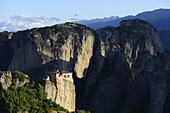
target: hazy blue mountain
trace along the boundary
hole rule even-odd
[[[140,13],[134,16],[126,16],[121,18],[117,18],[111,17],[115,19],[112,19],[114,20],[106,18],[102,19],[93,19],[93,21],[91,20],[81,21],[81,20],[76,22],[79,23],[84,24],[94,29],[97,29],[102,28],[108,26],[112,26],[116,27],[119,26],[120,21],[127,19],[134,19],[136,18],[145,20],[149,22],[159,30],[169,30],[170,28],[170,9],[159,9],[152,11],[148,11]],[[103,21],[105,20],[107,19],[107,21]]]
[[[159,9],[157,10],[144,12],[137,15],[136,14],[136,18],[143,19],[143,20],[147,20],[149,22],[159,30],[169,30],[170,28],[170,9]]]
[[[109,26],[111,26],[118,27],[120,22],[123,20],[130,19],[134,19],[134,17],[132,16],[125,16],[127,17],[120,18],[112,21],[100,22],[89,24],[84,24],[87,26],[92,28],[96,30],[96,29],[103,28]]]
[[[83,20],[75,21],[75,23],[83,24],[88,25],[101,22],[105,22],[112,21],[120,18],[118,17],[120,16],[110,16],[112,17],[99,18],[87,20]]]
[[[170,49],[170,30],[166,30],[162,31],[159,31],[159,35],[161,42],[162,40],[163,46],[164,51],[165,50]]]

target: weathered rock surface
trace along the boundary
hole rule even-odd
[[[50,76],[50,79],[45,81],[45,89],[47,96],[48,99],[52,99],[52,101],[67,109],[71,112],[75,111],[76,102],[75,97],[76,99],[75,86],[73,82],[73,78],[69,79],[65,79],[61,77],[53,78],[55,77]]]
[[[168,77],[166,72],[158,72],[151,78],[150,91],[150,102],[147,113],[163,113],[164,111],[164,104],[166,100],[168,92]]]
[[[105,28],[102,33],[101,40],[100,38],[95,49],[95,53],[91,60],[90,66],[87,72],[86,83],[84,93],[84,95],[80,101],[80,109],[84,105],[86,109],[88,109],[94,113],[111,112],[129,112],[135,109],[139,110],[143,110],[146,106],[141,107],[142,103],[147,103],[149,107],[149,101],[145,101],[150,99],[150,79],[153,74],[152,72],[155,72],[164,66],[162,63],[163,59],[169,60],[166,55],[163,55],[165,58],[160,59],[163,51],[161,42],[159,38],[157,30],[150,24],[148,22],[136,19],[134,20],[127,20],[121,22],[119,27],[115,28]],[[170,64],[165,64],[166,65]]]
[[[162,45],[156,29],[152,25],[145,21],[137,19],[133,20],[123,20],[118,28],[111,28],[111,27],[103,29],[102,34],[100,39],[97,39],[97,36],[94,30],[78,24],[69,23],[42,28],[22,31],[15,33],[0,33],[0,51],[3,55],[0,56],[3,60],[9,54],[8,62],[0,62],[0,66],[4,65],[3,69],[9,69],[12,71],[19,70],[28,73],[33,80],[40,81],[49,71],[53,71],[57,69],[73,72],[74,70],[75,78],[75,82],[60,78],[56,79],[52,78],[46,81],[45,88],[47,93],[47,97],[52,99],[55,102],[66,108],[70,111],[75,111],[75,106],[79,109],[87,109],[94,113],[114,112],[119,113],[132,113],[130,112],[139,113],[164,113],[164,103],[167,102],[167,96],[170,89],[169,79],[170,59],[170,51],[163,52]],[[4,82],[7,78],[3,78]]]
[[[10,46],[10,40],[13,34],[14,33],[8,32],[1,32],[0,35],[0,70],[4,70],[7,71],[8,66],[11,62],[13,54],[11,49]]]
[[[24,74],[24,76],[27,78],[23,81],[18,80],[20,79],[13,77],[15,76],[11,74],[11,71],[5,71],[7,72],[3,71],[5,72],[0,72],[0,90],[2,88],[3,89],[7,89],[11,86],[12,82],[12,79],[15,79],[15,83],[16,87],[20,87],[24,85],[25,85],[25,84],[30,82],[28,75]]]
[[[120,52],[119,48],[114,49],[116,50],[110,51],[110,56],[107,57],[101,71],[102,71],[100,77],[98,74],[98,78],[95,78],[96,81],[94,82],[89,83],[87,89],[87,95],[84,97],[88,97],[89,100],[88,101],[85,106],[92,112],[96,113],[100,113],[107,112],[107,113],[112,112],[112,110],[117,107],[120,101],[121,101],[122,97],[124,97],[127,92],[129,88],[129,85],[131,74],[129,70],[128,64],[124,55],[122,52]]]
[[[12,76],[10,71],[6,71],[8,72],[3,73],[5,72],[1,73],[3,72],[0,72],[0,85],[2,89],[8,89],[8,86],[9,88],[12,83]]]
[[[128,62],[130,66],[131,68],[131,66],[136,58],[137,58],[139,52],[146,51],[146,50],[150,51],[151,55],[157,55],[157,53],[161,53],[163,52],[162,43],[159,38],[157,30],[149,23],[148,22],[136,19],[132,20],[124,20],[120,22],[120,26],[114,29],[115,28],[108,28],[104,29],[102,35],[101,39],[105,42],[106,48],[106,52],[109,47],[114,45],[117,44],[120,46],[123,52],[126,56]]]
[[[16,87],[20,87],[25,85],[26,84],[30,83],[30,82],[29,78],[28,80],[29,76],[25,74],[26,78],[24,81],[20,81],[17,77],[16,82]]]
[[[42,76],[42,75],[37,74],[42,72],[40,71],[36,72],[36,75],[34,72],[34,77],[30,71],[34,71],[41,68],[45,68],[45,72],[49,71],[46,65],[53,65],[53,70],[57,68],[62,70],[73,71],[77,74],[77,77],[81,78],[85,76],[86,76],[86,72],[89,66],[90,60],[93,54],[93,47],[95,43],[97,37],[95,31],[82,25],[70,23],[66,23],[66,24],[57,25],[50,27],[35,29],[20,31],[16,33],[13,33],[12,38],[9,42],[9,46],[13,54],[12,60],[8,68],[10,70],[13,72],[16,70],[23,71],[21,72],[31,73],[33,80],[35,75],[36,76]]]
[[[50,27],[41,28],[37,29],[37,28],[29,30],[21,31],[16,32],[18,33],[13,33],[12,38],[7,38],[12,55],[10,62],[5,68],[10,70],[13,72],[17,70],[24,72],[30,75],[31,78],[37,82],[40,82],[47,72],[56,70],[56,68],[63,70],[72,72],[76,73],[76,77],[81,78],[86,76],[87,70],[89,68],[90,60],[93,55],[94,51],[94,47],[97,39],[97,33],[92,29],[79,24],[67,23],[65,24],[57,25]],[[61,79],[57,79],[57,81],[50,81],[46,82],[47,97],[52,99],[55,102],[66,108],[70,111],[75,111],[75,88],[74,83],[66,80]],[[5,49],[2,52],[6,51],[6,47],[2,45]],[[17,84],[21,84],[21,83],[17,81]],[[4,55],[7,56],[7,54]]]
[[[138,112],[140,111],[150,113],[163,113],[163,108],[167,95],[167,94],[170,90],[169,89],[168,83],[169,79],[169,75],[166,73],[169,73],[170,63],[169,65],[170,59],[170,52],[168,51],[165,52],[165,53],[154,56],[147,52],[140,53],[135,63],[134,69],[135,71],[135,78],[131,87],[131,89],[126,99],[122,108],[121,113],[131,112],[134,111]]]

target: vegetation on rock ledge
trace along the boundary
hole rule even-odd
[[[68,112],[67,110],[62,107],[61,107],[55,103],[51,102],[53,101],[48,99],[47,100],[46,93],[43,87],[39,85],[40,86],[36,86],[33,81],[32,83],[28,84],[25,84],[25,85],[18,88],[14,85],[11,85],[8,90],[2,89],[0,91],[0,111],[6,113],[15,113],[20,112],[27,111],[30,113],[35,113],[33,112],[40,113],[50,113],[51,110],[56,111],[63,111]]]
[[[19,71],[15,71],[14,76],[14,78],[18,78],[20,82],[21,81],[24,82],[26,80],[24,79],[28,79],[30,78],[26,77],[27,76],[23,73]]]
[[[16,83],[16,79],[23,82],[27,79],[29,79],[29,77],[23,73],[19,71],[15,71],[14,76],[12,77],[6,74],[8,73],[4,71],[0,71],[2,73],[8,78],[9,78],[12,80],[12,84],[11,85],[7,90],[5,89],[0,89],[0,112],[5,113],[20,113],[24,112],[35,113],[50,113],[54,111],[60,112],[69,113],[69,111],[57,104],[53,102],[52,101],[51,99],[47,99],[46,93],[43,84],[41,85],[35,85],[35,82],[33,81],[28,84],[27,83],[23,86],[17,87]],[[90,113],[89,111],[81,110],[76,110],[75,113]],[[1,81],[0,83],[1,85]]]

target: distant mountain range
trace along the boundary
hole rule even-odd
[[[119,23],[123,20],[132,19],[136,19],[136,18],[148,21],[149,22],[155,27],[158,29],[159,33],[160,40],[163,42],[163,46],[164,50],[166,50],[170,48],[170,9],[158,9],[156,10],[143,12],[138,14],[134,16],[131,15],[123,17],[114,16],[106,18],[106,17],[101,19],[97,18],[98,19],[84,20],[76,21],[75,23],[83,24],[94,29],[95,29],[99,36],[100,39],[102,31],[102,30],[107,27],[115,27],[119,26]]]
[[[136,18],[145,20],[149,22],[159,30],[169,30],[170,28],[170,9],[159,9],[152,11],[148,11],[140,13],[134,16],[130,15],[130,16],[121,17],[121,18],[117,16],[113,16],[108,18],[99,19],[85,20],[76,21],[76,23],[83,24],[96,30],[97,29],[102,28],[108,26],[112,26],[116,27],[119,26],[120,21],[127,19],[136,19]]]
[[[83,24],[87,25],[96,23],[103,22],[113,21],[120,18],[118,17],[120,16],[110,16],[112,17],[99,18],[87,20],[83,20],[75,21],[75,23]]]

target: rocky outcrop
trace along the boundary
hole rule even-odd
[[[94,113],[114,112],[119,113],[128,113],[132,112],[137,113],[141,112],[144,113],[163,113],[164,108],[163,105],[166,101],[166,98],[170,88],[169,83],[170,55],[169,50],[163,53],[161,41],[160,40],[156,29],[149,23],[145,21],[137,19],[132,20],[124,20],[121,22],[119,27],[115,28],[107,27],[102,30],[101,38],[98,40],[95,31],[82,25],[70,23],[67,23],[50,27],[38,28],[18,32],[10,35],[7,33],[2,33],[4,38],[0,39],[0,52],[5,55],[0,58],[4,58],[8,55],[5,51],[9,50],[10,56],[8,59],[10,63],[0,63],[0,65],[5,64],[4,69],[9,69],[13,72],[16,70],[20,70],[29,74],[33,80],[42,80],[43,76],[47,76],[47,72],[53,71],[57,69],[69,71],[74,73],[74,77],[70,79],[50,76],[45,82],[45,88],[48,98],[51,98],[55,102],[66,108],[70,111],[75,111],[75,106],[79,109],[87,109]],[[4,82],[7,78],[3,78]],[[7,42],[9,46],[7,49]]]
[[[75,86],[73,80],[73,78],[64,78],[60,76],[61,77],[53,77],[56,75],[49,75],[47,79],[45,81],[45,89],[47,96],[48,99],[52,99],[52,101],[67,109],[71,112],[75,111],[76,102],[75,97],[76,99]]]
[[[157,57],[163,52],[161,41],[159,39],[158,33],[156,29],[149,23],[145,21],[136,19],[134,20],[126,20],[121,22],[119,27],[115,28],[105,28],[102,32],[101,39],[99,39],[95,48],[95,53],[91,60],[89,69],[87,71],[86,83],[84,93],[84,97],[82,97],[82,101],[80,98],[80,109],[83,104],[86,108],[95,113],[102,112],[128,112],[129,109],[134,108],[138,108],[141,104],[145,103],[147,99],[149,100],[151,72],[155,72],[158,66],[160,69],[162,60]]]
[[[57,68],[62,70],[73,71],[77,74],[77,77],[81,78],[85,76],[86,76],[86,72],[89,66],[90,60],[93,54],[93,49],[97,37],[95,31],[82,25],[70,23],[66,23],[66,24],[57,25],[50,27],[36,29],[27,30],[18,32],[13,34],[12,38],[10,41],[10,46],[14,54],[11,63],[8,68],[8,69],[12,71],[19,70],[23,72],[30,73],[30,75],[32,75],[31,71],[35,71],[38,68],[45,68],[43,72],[53,71]],[[47,65],[52,65],[53,69],[49,69],[45,65],[49,64]],[[41,72],[36,72],[37,76]],[[35,75],[31,77],[36,79]]]
[[[24,81],[20,81],[17,77],[15,81],[16,83],[16,87],[20,87],[25,85],[26,84],[30,83],[29,76],[25,74],[26,79]]]
[[[135,61],[137,57],[139,52],[145,51],[148,50],[151,54],[152,55],[156,55],[163,52],[162,45],[162,44],[159,38],[157,30],[149,23],[145,21],[136,19],[132,20],[124,20],[120,22],[120,26],[114,29],[112,28],[107,28],[103,30],[102,36],[102,40],[105,42],[106,46],[106,52],[109,47],[114,45],[117,44],[120,46],[123,52],[126,56],[126,58],[130,66],[131,67],[134,62],[134,59]]]
[[[121,113],[131,112],[134,111],[138,112],[140,111],[150,113],[163,113],[163,108],[167,95],[167,94],[170,90],[169,89],[168,83],[169,79],[169,70],[170,64],[169,66],[170,56],[170,52],[168,51],[162,54],[160,54],[156,56],[151,55],[150,52],[146,52],[140,53],[135,63],[134,69],[135,71],[135,78],[131,87],[131,89],[126,99],[122,108]]]
[[[66,24],[57,25],[50,27],[40,28],[30,29],[32,30],[18,31],[12,35],[11,39],[7,39],[12,55],[10,62],[5,69],[8,69],[12,71],[18,70],[28,74],[34,81],[39,82],[47,75],[47,72],[56,70],[57,69],[73,72],[76,74],[76,77],[81,78],[85,77],[90,63],[90,59],[92,58],[94,51],[94,47],[96,44],[97,36],[96,32],[92,29],[82,25],[78,24],[68,23],[64,23]],[[66,108],[70,111],[75,111],[75,88],[74,83],[64,79],[58,79],[55,81],[47,81],[46,84],[47,97],[50,98],[55,102]],[[22,84],[18,81],[16,81],[17,84]],[[6,52],[6,49],[2,50]]]
[[[10,71],[6,71],[8,72],[0,72],[0,84],[1,88],[0,89],[2,88],[3,89],[8,89],[12,83],[12,76]]]
[[[131,74],[129,70],[128,64],[124,55],[119,49],[121,48],[117,47],[113,50],[111,50],[109,56],[106,58],[101,71],[101,75],[96,76],[96,77],[93,82],[92,82],[92,78],[88,78],[91,80],[91,83],[88,84],[87,89],[87,95],[84,96],[87,98],[88,98],[88,100],[85,106],[92,112],[96,113],[100,113],[107,112],[107,113],[112,112],[116,112],[113,110],[117,108],[115,107],[120,105],[119,104],[127,92],[129,88],[129,85]]]
[[[2,88],[3,89],[8,89],[11,85],[15,85],[16,87],[20,87],[24,85],[25,85],[25,84],[30,82],[28,75],[24,74],[23,73],[24,78],[22,82],[19,78],[19,76],[15,76],[14,73],[12,76],[11,71],[5,71],[7,72],[3,71],[3,73],[1,70],[0,75],[0,84],[1,88],[0,89]],[[20,76],[22,76],[21,74]]]

